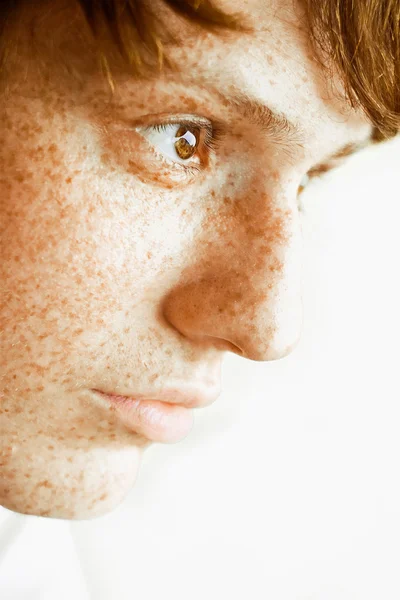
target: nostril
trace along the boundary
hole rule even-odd
[[[233,343],[228,340],[211,336],[203,336],[201,340],[208,340],[208,345],[225,352],[231,352],[236,354],[243,355],[243,351],[237,346]]]
[[[245,355],[244,354],[244,353],[241,348],[240,348],[236,345],[233,343],[227,341],[226,344],[230,347],[226,350],[232,352],[241,356]]]

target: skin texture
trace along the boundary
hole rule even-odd
[[[218,381],[224,352],[233,352],[255,361],[277,360],[291,353],[302,332],[302,236],[296,190],[307,171],[347,144],[365,140],[372,130],[362,113],[351,110],[340,93],[340,81],[327,78],[307,47],[308,32],[301,24],[295,3],[233,2],[225,1],[220,6],[244,11],[257,31],[252,35],[232,34],[225,39],[196,31],[169,16],[169,24],[181,29],[184,45],[170,50],[188,80],[183,84],[161,76],[144,84],[118,71],[116,94],[113,98],[80,32],[84,27],[76,10],[56,3],[36,25],[38,40],[33,54],[28,36],[22,36],[1,96],[0,197],[0,353],[0,504],[19,513],[67,519],[90,519],[108,513],[121,503],[137,479],[142,453],[151,444],[142,434],[129,431],[113,412],[96,402],[91,388],[128,395],[153,392],[185,382]],[[133,120],[148,125],[178,114],[224,121],[228,133],[202,172],[184,176],[138,133],[127,129]],[[304,136],[302,147],[297,140],[285,141],[240,118],[209,91],[211,86],[230,91],[245,91],[300,125]],[[22,30],[37,14],[34,6],[21,25]]]

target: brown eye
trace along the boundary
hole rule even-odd
[[[209,167],[212,157],[216,155],[216,150],[223,141],[227,132],[222,124],[209,121],[201,123],[197,120],[190,120],[184,118],[169,122],[142,127],[133,128],[144,137],[154,149],[161,160],[165,157],[167,165],[172,169],[177,169],[191,175],[197,175],[200,171],[205,170]]]
[[[190,159],[196,152],[198,148],[200,139],[200,129],[197,127],[190,127],[186,125],[181,125],[178,129],[175,135],[175,139],[180,138],[175,141],[174,146],[177,154],[180,159],[185,160]]]
[[[202,128],[194,124],[182,122],[180,123],[171,123],[157,124],[143,128],[138,128],[149,143],[159,152],[173,161],[176,165],[187,168],[195,166],[199,167],[200,156],[203,145],[207,145],[207,142],[202,141]]]

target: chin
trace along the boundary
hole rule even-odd
[[[88,452],[83,449],[75,452],[71,460],[45,461],[42,457],[30,458],[30,469],[28,473],[26,468],[19,469],[16,465],[9,464],[1,470],[0,485],[0,505],[9,510],[21,514],[68,520],[88,520],[98,518],[111,512],[120,506],[135,484],[140,468],[143,448],[122,446],[113,451],[100,447],[95,451]]]
[[[89,520],[98,518],[107,515],[117,508],[123,502],[124,498],[115,499],[115,500],[93,506],[90,508],[82,503],[78,503],[74,506],[71,502],[68,506],[61,506],[58,504],[52,504],[47,500],[40,501],[34,505],[30,504],[29,508],[18,500],[9,499],[5,500],[0,497],[0,505],[6,509],[19,514],[49,518],[67,520]]]

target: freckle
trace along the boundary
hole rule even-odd
[[[50,445],[46,447],[50,450],[54,450],[54,446],[52,445]]]
[[[47,480],[43,480],[45,481],[40,482],[37,487],[44,487],[49,489],[53,489],[54,486]]]
[[[106,162],[110,161],[111,158],[109,153],[102,153],[100,159],[101,157],[102,162]]]
[[[99,501],[105,500],[108,496],[108,495],[109,494],[105,493],[104,494],[103,493],[101,497],[100,495]]]
[[[67,177],[65,180],[65,182],[69,184],[69,182],[70,184],[72,180],[71,177]]]
[[[68,457],[67,461],[71,463],[73,462],[73,458],[72,457]]]

